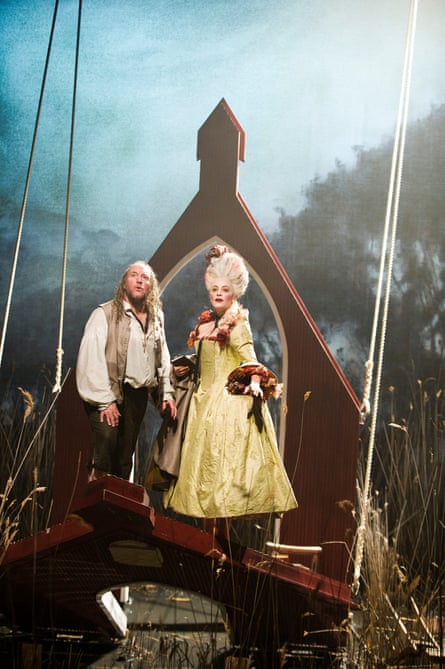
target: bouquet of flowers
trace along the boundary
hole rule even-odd
[[[244,363],[235,369],[229,374],[226,387],[231,394],[249,394],[251,392],[244,393],[250,384],[252,375],[260,376],[260,386],[263,392],[263,400],[265,401],[271,398],[278,399],[282,393],[282,384],[278,382],[276,375],[264,365],[256,362]]]

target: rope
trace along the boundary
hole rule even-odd
[[[35,122],[30,154],[20,215],[12,266],[6,303],[0,343],[0,368],[2,363],[5,342],[9,319],[10,310],[20,247],[28,196],[30,180],[34,156],[39,124],[49,65],[58,7],[58,0],[56,0],[55,5],[49,39],[38,105]]]
[[[71,183],[75,120],[75,115],[77,95],[77,86],[79,55],[82,0],[79,1],[76,43],[75,61],[72,102],[71,125],[67,187],[63,255],[61,284],[59,316],[58,343],[56,351],[56,362],[55,383],[53,387],[53,392],[60,392],[61,387],[62,365],[64,352],[62,347],[63,337],[64,313],[66,281],[67,254],[68,244],[69,219],[71,192]]]
[[[361,510],[356,543],[353,586],[355,591],[358,591],[364,549],[369,501],[369,495],[377,418],[384,353],[394,256],[404,155],[409,96],[411,79],[413,52],[417,13],[418,0],[411,0],[409,20],[398,114],[387,203],[384,236],[382,246],[380,269],[376,302],[370,347],[370,355],[366,364],[367,370],[363,407],[369,400],[372,382],[372,369],[383,280],[387,244],[390,220],[392,220],[391,236],[387,264],[387,278],[385,296],[383,306],[380,340],[373,406],[368,449],[367,463],[363,489],[361,497]]]

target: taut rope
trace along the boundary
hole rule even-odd
[[[358,591],[363,556],[369,503],[369,495],[378,408],[380,399],[380,391],[391,284],[398,215],[405,143],[408,107],[411,79],[413,52],[418,0],[411,0],[407,38],[395,138],[394,143],[383,239],[382,244],[381,259],[369,356],[366,366],[366,376],[362,407],[364,413],[368,411],[372,382],[372,369],[381,301],[382,289],[386,257],[386,289],[383,307],[374,396],[370,430],[366,470],[360,506],[360,520],[358,528],[355,551],[353,588]],[[390,245],[387,251],[390,222],[392,220]]]
[[[30,180],[41,112],[51,52],[56,20],[58,5],[58,0],[56,0],[55,5],[49,39],[38,105],[28,166],[18,228],[17,231],[15,248],[4,315],[0,345],[0,368],[2,363],[6,334],[9,321],[9,316],[19,252],[20,247],[28,196]]]
[[[65,213],[65,225],[63,255],[60,300],[58,343],[56,353],[56,377],[53,392],[60,392],[61,387],[63,349],[62,348],[64,312],[68,239],[69,219],[74,133],[79,54],[82,0],[79,1],[73,90],[70,140],[66,206]],[[17,234],[4,317],[0,343],[0,368],[2,363],[5,342],[17,266],[28,196],[30,180],[40,119],[55,28],[59,1],[56,0],[53,16],[39,100],[32,142]]]
[[[53,388],[53,392],[60,392],[61,388],[61,384],[63,353],[62,345],[63,341],[64,307],[65,301],[66,273],[69,221],[71,187],[72,165],[74,138],[75,116],[77,93],[78,64],[79,60],[80,35],[82,4],[82,0],[79,0],[77,30],[73,89],[70,139],[66,205],[63,256],[61,284],[59,318],[58,343],[56,351],[56,361],[55,384]]]

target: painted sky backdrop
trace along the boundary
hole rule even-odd
[[[397,115],[410,0],[244,0],[83,0],[70,217],[70,252],[88,250],[93,233],[107,245],[110,230],[123,240],[115,249],[116,277],[134,256],[150,257],[198,190],[199,165],[196,160],[196,132],[223,96],[247,133],[246,162],[240,168],[239,190],[259,224],[268,232],[278,223],[278,208],[295,215],[305,204],[302,191],[314,177],[323,178],[339,162],[354,165],[354,145],[370,149],[393,136]],[[0,235],[0,257],[2,309],[12,258],[11,251],[17,228],[54,5],[50,0],[0,0]],[[31,181],[23,241],[28,265],[36,254],[38,272],[32,273],[22,265],[17,278],[19,291],[36,291],[39,286],[58,285],[62,252],[77,15],[78,8],[75,0],[60,1]],[[444,104],[445,4],[442,0],[419,0],[409,122],[427,116],[433,107]],[[88,277],[76,277],[85,284],[85,309],[88,305]],[[10,328],[21,327],[22,320],[14,313]],[[109,297],[113,286],[104,286],[103,300]],[[68,264],[68,280],[73,280],[74,267]]]

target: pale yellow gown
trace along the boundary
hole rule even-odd
[[[203,339],[200,354],[200,381],[191,401],[182,452],[178,479],[166,494],[164,502],[178,513],[197,518],[237,517],[268,513],[281,513],[297,507],[296,500],[278,450],[274,427],[266,402],[262,403],[264,427],[260,433],[253,417],[247,416],[252,406],[253,396],[229,394],[225,386],[229,373],[242,363],[256,361],[251,330],[246,315],[231,330],[229,341],[222,347],[213,339]]]

